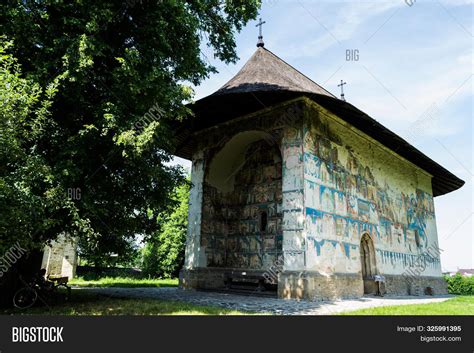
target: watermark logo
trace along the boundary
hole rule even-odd
[[[435,124],[439,120],[440,116],[440,110],[436,104],[432,104],[424,113],[405,130],[405,134],[408,138],[408,139],[413,141],[419,136],[425,134],[427,130]]]
[[[46,343],[59,343],[64,341],[62,335],[63,331],[63,327],[12,327],[12,342],[15,343],[37,343],[41,342]]]
[[[345,57],[346,61],[359,61],[359,50],[357,49],[346,49],[346,53]]]
[[[27,251],[28,250],[24,249],[18,242],[9,248],[7,252],[1,257],[0,258],[0,278],[9,270],[11,266],[15,264]]]
[[[68,188],[67,191],[68,198],[72,200],[77,200],[77,201],[81,199],[81,189],[79,188]]]
[[[425,271],[427,266],[427,262],[435,259],[439,259],[440,255],[443,250],[436,245],[429,246],[424,252],[419,255],[411,266],[406,270],[402,273],[402,277],[406,279],[410,283],[414,283]]]
[[[159,120],[165,115],[165,112],[156,102],[140,119],[133,124],[133,128],[139,131],[140,131],[151,123],[153,122],[157,122]]]

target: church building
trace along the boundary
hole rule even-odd
[[[261,36],[255,53],[235,76],[216,92],[190,105],[195,115],[182,123],[176,133],[178,144],[176,155],[193,161],[185,263],[180,275],[180,287],[187,289],[250,291],[286,298],[302,298],[312,300],[355,297],[376,292],[375,276],[383,276],[382,291],[388,294],[446,294],[446,285],[442,277],[433,198],[461,188],[464,182],[378,122],[343,99],[339,99],[264,47]]]

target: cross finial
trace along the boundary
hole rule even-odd
[[[337,87],[341,87],[341,100],[345,101],[345,98],[343,90],[343,85],[348,84],[342,80],[341,79],[341,83],[337,85],[339,86]]]
[[[262,27],[266,22],[267,21],[262,21],[262,17],[261,19],[260,17],[259,22],[256,26],[257,27],[259,27],[259,35],[257,45],[257,47],[263,47],[264,45],[262,33]]]

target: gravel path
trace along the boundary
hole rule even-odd
[[[119,298],[153,298],[163,300],[174,300],[187,302],[198,305],[205,305],[221,307],[235,310],[282,315],[329,315],[346,311],[383,306],[432,303],[445,301],[453,297],[448,295],[442,296],[427,297],[401,296],[386,296],[382,298],[371,296],[367,296],[357,299],[348,299],[332,301],[307,301],[287,300],[272,298],[212,292],[208,292],[189,290],[183,290],[171,287],[155,288],[111,288],[79,288],[82,290],[107,296]]]

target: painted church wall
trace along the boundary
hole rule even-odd
[[[203,186],[205,163],[204,153],[200,151],[195,153],[192,159],[191,184],[188,217],[188,224],[186,245],[185,252],[185,259],[184,268],[188,269],[198,267],[204,263],[205,263],[204,252],[200,245],[202,208]]]
[[[304,170],[302,124],[300,126],[294,127],[285,127],[282,138],[281,145],[283,163],[282,168],[283,179],[282,183],[283,203],[283,246],[284,260],[283,269],[289,271],[298,271],[304,269],[305,236],[304,235],[304,199],[303,178]]]
[[[359,242],[363,233],[369,233],[376,249],[376,264],[378,272],[382,274],[403,274],[411,269],[414,263],[422,257],[425,267],[422,276],[441,276],[433,200],[431,190],[431,176],[396,155],[338,118],[318,107],[305,115],[305,125],[303,129],[303,146],[302,156],[304,168],[304,212],[305,222],[304,233],[306,240],[306,270],[329,274],[334,273],[360,273],[361,269]]]
[[[261,270],[283,263],[283,255],[290,268],[294,269],[304,267],[304,240],[302,233],[304,226],[303,187],[302,102],[289,101],[280,106],[251,117],[240,118],[197,134],[195,150],[200,151],[193,156],[192,185],[191,190],[185,268],[243,268]],[[247,165],[249,157],[246,151],[255,152],[255,148],[248,145],[263,140],[278,151],[279,160],[274,163]],[[268,213],[268,236],[260,234],[258,216],[260,209],[266,209]],[[262,180],[262,184],[248,189],[249,184],[255,184],[251,179],[260,176]],[[245,206],[239,207],[238,213],[223,214],[225,210],[234,209],[237,204]],[[274,252],[266,251],[274,244]],[[234,247],[229,247],[233,242],[232,238],[236,239]],[[227,261],[234,254],[234,261]],[[235,195],[238,202],[232,202]],[[239,169],[237,173],[227,173]],[[272,178],[273,182],[264,182]]]
[[[212,158],[219,158],[221,149],[211,158],[210,168],[206,169],[203,188],[201,227],[201,247],[204,251],[206,260],[205,267],[262,270],[270,268],[274,263],[282,262],[282,160],[278,144],[264,139],[255,140],[251,138],[247,144],[243,144],[240,151],[242,158],[236,158],[235,153],[239,153],[238,149],[232,149],[226,157],[227,162],[233,156],[238,163],[230,163],[228,168],[222,171],[224,180],[229,180],[232,175],[232,184],[223,189],[217,187],[212,184],[213,167],[222,168],[221,164],[213,165]],[[230,143],[240,136],[254,137],[255,133],[249,131],[238,134],[230,139]]]

